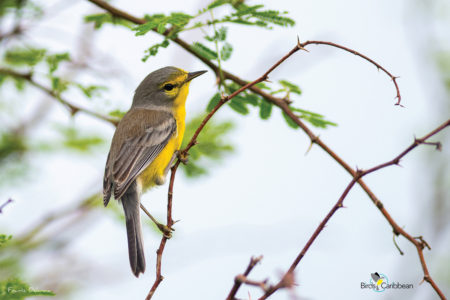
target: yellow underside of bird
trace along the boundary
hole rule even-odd
[[[185,105],[186,100],[189,90],[189,82],[182,86],[172,108],[172,112],[175,119],[176,120],[177,130],[173,135],[167,144],[157,157],[152,162],[139,176],[137,180],[143,191],[145,191],[156,185],[156,182],[164,182],[164,173],[169,163],[170,163],[175,152],[180,149],[184,135],[185,129],[185,114],[186,116]],[[184,81],[187,75],[181,75],[185,78],[177,78],[173,81]]]
[[[383,281],[383,279],[379,279],[376,284],[377,286],[381,285],[381,284]]]

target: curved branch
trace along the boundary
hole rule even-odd
[[[420,139],[415,139],[411,145],[393,159],[364,171],[362,170],[357,170],[355,175],[342,194],[336,203],[329,212],[316,229],[302,250],[298,255],[288,270],[280,281],[263,295],[259,300],[263,300],[267,298],[283,286],[284,277],[289,276],[293,273],[295,269],[305,255],[309,248],[324,228],[327,223],[336,212],[339,209],[343,207],[343,202],[350,191],[361,178],[380,169],[399,164],[400,160],[415,148],[420,145],[430,144],[427,140],[450,125],[450,120],[448,120]],[[423,254],[423,250],[425,247],[429,248],[428,244],[424,241],[422,237],[415,238],[410,235],[401,227],[393,221],[391,224],[396,235],[400,234],[406,237],[411,243],[415,245],[418,253],[420,262],[424,272],[424,280],[429,282],[441,299],[446,299],[443,293],[433,280],[429,273]],[[381,204],[376,206],[381,210],[387,213]],[[431,143],[434,145],[441,145],[438,143]],[[438,146],[435,147],[439,150]]]
[[[283,99],[271,95],[233,74],[224,70],[223,71],[224,78],[231,80],[240,85],[247,88],[263,97],[277,106],[297,124],[308,136],[312,143],[319,146],[350,174],[355,182],[359,184],[386,219],[392,227],[395,233],[403,236],[416,246],[421,262],[425,281],[429,282],[438,294],[442,296],[442,293],[429,275],[425,260],[423,259],[422,244],[420,243],[398,225],[386,210],[381,202],[371,190],[359,176],[358,171],[352,168],[305,125],[295,114],[290,108],[288,103]],[[396,81],[397,78],[376,62],[364,55],[356,51],[334,43],[319,41],[308,41],[304,43],[298,43],[294,52],[298,51],[311,44],[321,44],[336,47],[359,56],[373,64],[387,74],[393,80],[397,94],[397,101],[396,105],[400,105],[401,98],[398,85]],[[137,24],[144,24],[145,20],[133,16],[110,5],[102,0],[87,0],[106,10],[113,15],[128,20]],[[182,151],[186,153],[196,142],[196,138],[204,126],[214,114],[230,97],[223,97],[210,114],[207,115],[202,123],[200,128],[193,137],[189,143],[187,148]],[[172,40],[200,60],[217,73],[218,68],[215,64],[195,53],[191,48],[189,44],[178,38]],[[169,197],[172,198],[173,181],[169,187]],[[171,173],[175,174],[177,168],[173,168]],[[168,36],[168,30],[162,34]],[[179,161],[175,164],[178,168]]]

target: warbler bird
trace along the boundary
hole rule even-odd
[[[176,67],[164,67],[151,73],[140,83],[135,92],[131,107],[118,124],[112,140],[105,168],[103,187],[103,197],[104,205],[107,206],[112,195],[122,203],[125,215],[128,244],[129,260],[133,274],[137,277],[145,271],[145,260],[140,220],[140,194],[155,185],[162,185],[181,145],[185,129],[185,104],[188,93],[190,81],[206,72],[201,71],[189,73]]]

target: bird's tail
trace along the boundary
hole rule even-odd
[[[136,182],[133,182],[123,196],[120,198],[124,209],[128,242],[129,259],[131,268],[134,275],[138,277],[140,273],[144,273],[146,267],[141,229],[140,218],[140,205],[139,194]]]

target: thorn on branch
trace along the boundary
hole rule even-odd
[[[263,256],[261,255],[257,257],[251,257],[251,261],[250,262],[249,267],[253,268],[257,264],[263,259]]]
[[[305,156],[309,153],[312,148],[314,143],[312,139],[311,140],[310,144],[305,153]]]
[[[79,109],[79,108],[73,106],[69,106],[70,108],[70,113],[72,117],[77,113],[78,113]]]
[[[378,200],[376,203],[377,208],[381,210],[385,207],[384,206],[382,202]]]
[[[364,170],[362,169],[358,169],[360,168],[356,167],[355,176],[354,175],[355,179],[356,180],[357,180],[364,174]]]
[[[281,286],[282,288],[286,288],[290,289],[292,288],[296,285],[295,280],[295,276],[293,272],[293,271],[291,272],[287,272],[284,276],[281,281]]]
[[[418,240],[420,243],[421,248],[424,249],[425,247],[429,249],[427,250],[431,250],[431,248],[429,244],[423,239],[423,236],[417,236],[419,237],[414,237],[414,239]]]
[[[304,47],[300,42],[299,36],[297,34],[297,48],[300,50],[304,50],[302,51],[310,52],[305,48]]]
[[[235,282],[239,284],[241,284],[243,283],[247,285],[255,286],[260,288],[265,292],[267,292],[271,287],[267,285],[268,279],[262,280],[264,281],[256,281],[248,279],[247,277],[242,274],[235,276]]]
[[[286,97],[282,98],[282,99],[287,105],[291,105],[293,102],[293,101]]]
[[[396,241],[395,237],[399,235],[399,234],[394,228],[393,232],[394,232],[393,236],[393,240],[394,244],[398,251],[399,251],[400,255],[404,255],[404,253],[400,248]]]
[[[435,146],[437,151],[442,151],[442,146],[441,142],[431,142],[419,141],[420,144],[425,145]]]
[[[8,205],[13,202],[13,201],[10,197],[7,201],[0,205],[0,213],[3,213],[3,209]]]

